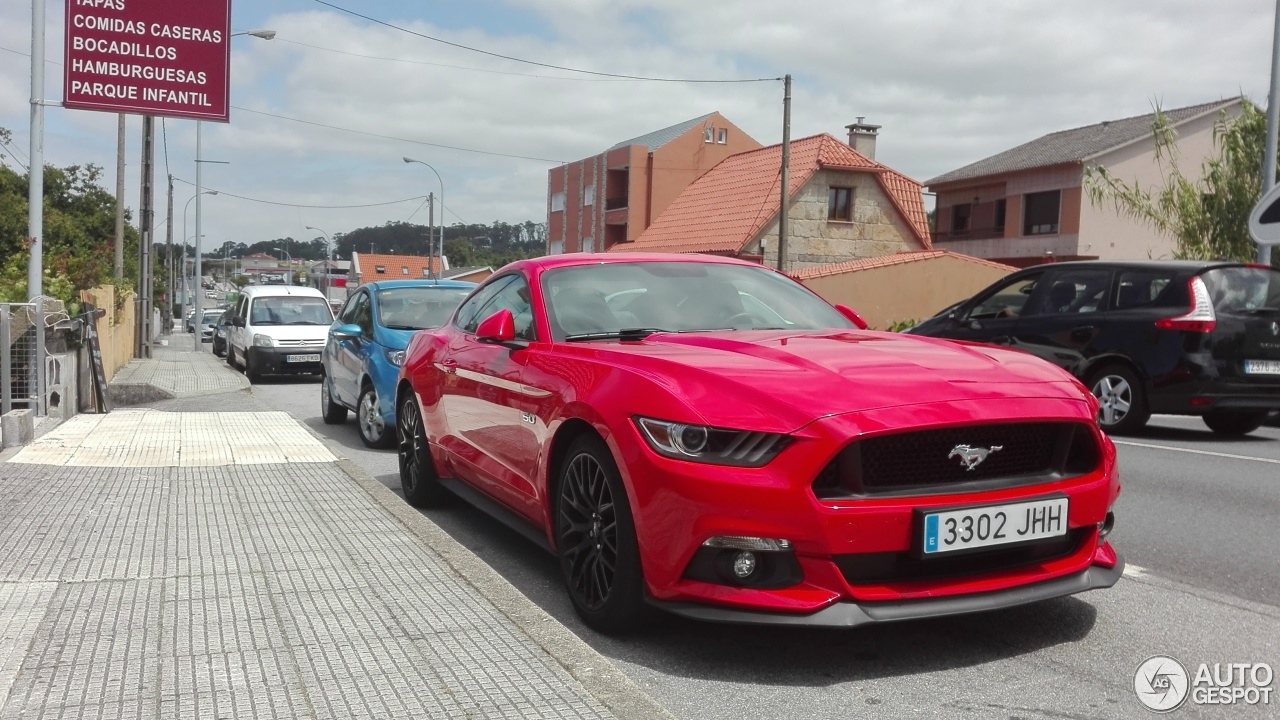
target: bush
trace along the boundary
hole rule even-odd
[[[920,320],[910,319],[909,320],[897,321],[892,321],[888,328],[888,332],[902,332],[919,324]]]

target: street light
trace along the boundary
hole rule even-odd
[[[443,249],[445,217],[445,209],[444,200],[445,192],[442,178],[436,169],[429,164],[423,161],[411,158],[406,156],[402,158],[405,163],[415,163],[424,165],[431,169],[437,176],[441,189],[441,200],[439,254],[441,258],[441,265],[443,265]],[[429,248],[429,266],[431,270],[432,279],[437,279],[438,275],[435,263],[431,261]]]
[[[329,302],[329,293],[331,282],[330,278],[332,257],[332,242],[329,233],[317,227],[311,226],[305,226],[306,229],[320,232],[326,237],[326,249],[324,285],[323,291],[325,295],[326,302]]]
[[[186,281],[186,240],[189,239],[187,232],[187,218],[191,203],[199,195],[193,195],[186,203],[184,207],[183,237],[182,250],[181,270],[180,274],[182,278],[184,287],[183,291],[182,316],[185,320],[186,311],[190,293],[190,289]],[[217,195],[219,191],[213,190],[207,190],[199,193],[205,195]],[[170,281],[172,285],[174,281],[174,274],[171,270],[170,275]],[[171,296],[177,290],[172,290]]]
[[[288,269],[286,273],[286,285],[292,285],[292,260],[291,255],[287,250],[283,250],[279,248],[273,248],[272,250],[279,253],[283,253],[288,259],[287,263]]]
[[[202,178],[201,173],[203,161],[201,155],[202,146],[201,139],[202,121],[196,120],[196,219],[195,224],[196,236],[194,274],[198,283],[201,276],[201,256],[200,252],[201,224],[201,212]],[[276,31],[267,29],[255,29],[247,31],[232,33],[230,37],[248,35],[266,40],[272,40],[276,35]],[[197,293],[194,304],[197,316],[201,313],[202,293]],[[201,342],[196,342],[195,347],[197,352],[201,352],[203,348]]]

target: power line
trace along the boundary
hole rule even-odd
[[[651,81],[655,82],[725,84],[767,82],[782,81],[781,77],[746,79],[699,79],[667,78],[609,73],[549,64],[506,55],[456,43],[421,33],[344,8],[324,0],[313,1],[344,13],[402,32],[449,46],[493,57],[551,69],[617,79]]]
[[[621,78],[586,78],[540,75],[529,73],[522,73],[464,66],[416,60],[369,55],[340,50],[286,39],[277,36],[274,42],[291,44],[338,54],[361,58],[461,70],[491,74],[541,79],[583,82],[636,82],[638,81]]]
[[[236,110],[318,127],[373,137],[426,146],[492,156],[552,163],[557,164],[562,164],[566,161],[560,160],[494,152],[428,142],[386,135],[325,124],[251,109],[233,105],[232,108]]]
[[[427,196],[415,196],[398,200],[376,203],[349,205],[314,205],[271,201],[239,195],[218,189],[216,195],[235,198],[252,202],[277,206],[313,209],[349,209],[379,207],[397,204],[422,199]],[[175,176],[174,180],[187,185],[194,186],[194,183]],[[208,190],[213,188],[204,188]]]

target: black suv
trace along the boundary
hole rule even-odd
[[[1280,271],[1263,266],[1226,262],[1170,261],[1085,261],[1042,265],[1016,272],[971,298],[948,309],[906,332],[920,335],[1009,346],[1040,356],[1074,373],[1100,400],[1099,424],[1108,432],[1122,434],[1139,430],[1153,413],[1199,415],[1213,432],[1240,436],[1259,428],[1271,410],[1280,409]]]

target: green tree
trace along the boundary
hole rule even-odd
[[[1089,166],[1085,172],[1085,184],[1092,203],[1097,206],[1111,203],[1119,214],[1139,220],[1176,239],[1176,257],[1181,259],[1250,261],[1256,256],[1257,247],[1247,231],[1248,216],[1261,195],[1261,180],[1266,134],[1265,114],[1249,101],[1244,99],[1239,117],[1231,117],[1224,110],[1215,124],[1213,137],[1216,154],[1202,163],[1200,180],[1191,180],[1180,166],[1176,131],[1158,107],[1153,128],[1153,136],[1164,185],[1153,190],[1122,180],[1102,166]]]

